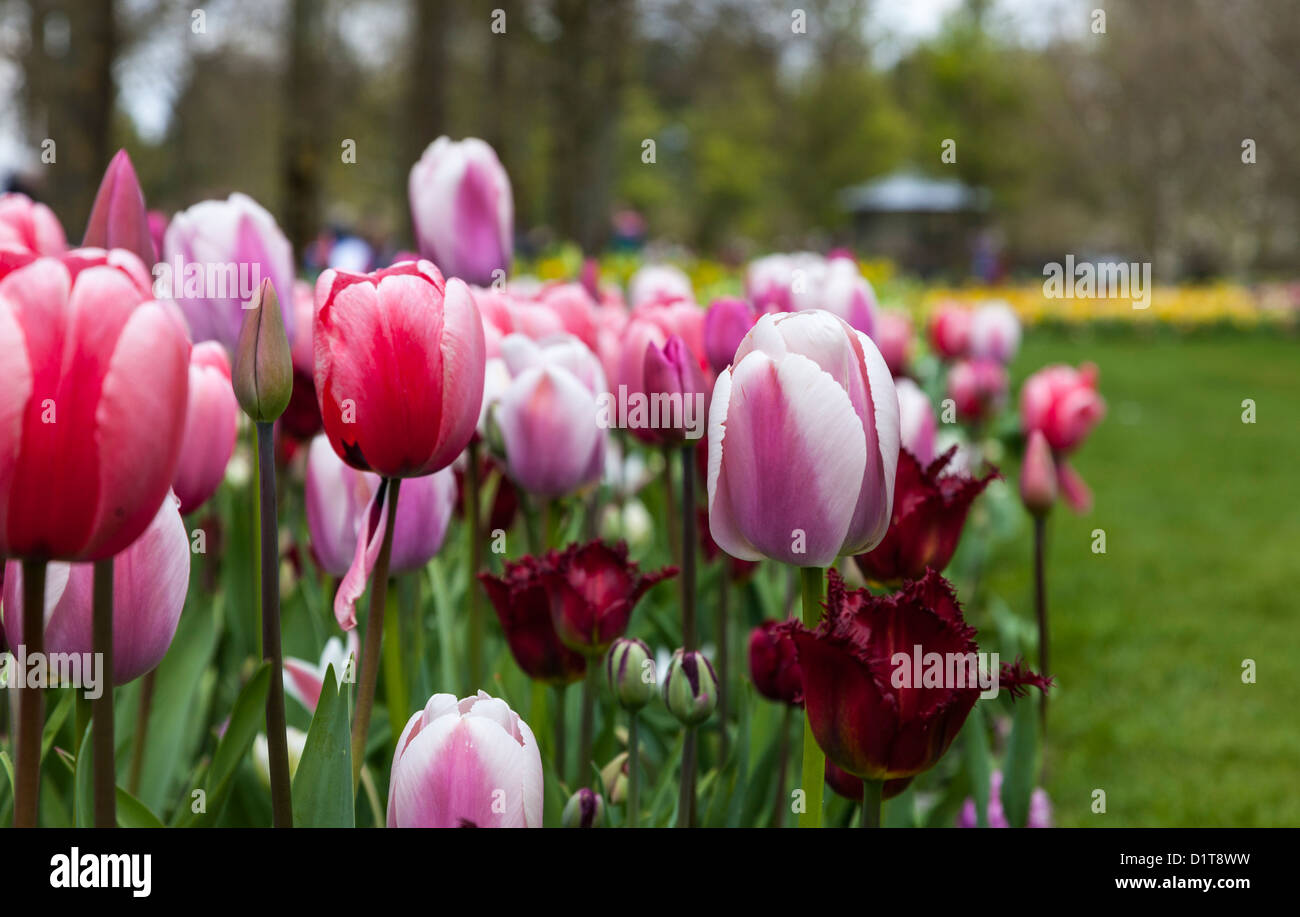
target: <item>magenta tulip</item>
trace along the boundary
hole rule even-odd
[[[537,742],[530,728],[505,702],[481,692],[458,701],[452,694],[434,694],[425,707],[410,718],[397,744],[391,774],[387,816],[388,827],[541,827],[543,814],[543,770]]]
[[[693,301],[679,300],[671,303],[657,303],[636,308],[622,329],[617,376],[610,382],[627,387],[628,393],[643,393],[647,392],[644,376],[646,347],[652,343],[662,347],[673,334],[680,336],[703,371],[708,369],[704,340],[704,312]]]
[[[129,156],[125,150],[119,150],[110,163],[103,178],[94,202],[82,246],[109,249],[118,248],[127,250],[138,256],[146,267],[152,268],[158,257],[151,232],[143,193]]]
[[[815,311],[764,316],[739,346],[733,366],[719,375],[710,407],[707,492],[712,536],[719,546],[734,557],[755,561],[766,557],[802,567],[828,567],[838,555],[867,552],[884,537],[891,513],[900,434],[899,401],[887,365],[870,339],[830,313]]]
[[[868,280],[861,275],[854,260],[848,257],[833,257],[828,260],[823,271],[817,279],[818,287],[813,291],[812,300],[801,308],[819,308],[828,311],[842,319],[855,329],[870,336],[874,333],[877,304],[875,293]],[[796,304],[800,302],[801,297],[796,296]]]
[[[487,286],[508,272],[512,255],[514,214],[513,197],[509,178],[492,147],[476,137],[457,142],[443,135],[431,144],[411,170],[408,183],[409,203],[420,256],[435,263],[445,274],[479,286]]]
[[[741,341],[757,321],[758,313],[747,301],[736,298],[722,298],[714,301],[710,306],[704,320],[704,337],[705,349],[709,364],[716,376],[729,366]]]
[[[175,634],[188,588],[190,565],[190,543],[175,499],[167,496],[140,537],[113,558],[113,683],[120,686],[152,670],[162,661]],[[46,569],[45,612],[45,653],[92,654],[92,601],[94,564],[51,562]],[[23,644],[22,616],[15,612],[22,607],[22,565],[12,560],[6,566],[4,580],[4,628],[10,646]]]
[[[47,206],[32,200],[21,193],[12,192],[0,194],[0,246],[8,246],[37,255],[58,255],[66,249],[67,245],[64,231],[57,218]]]
[[[660,410],[657,427],[642,431],[663,443],[680,443],[697,439],[702,435],[705,415],[706,382],[694,355],[690,353],[680,335],[672,335],[662,348],[653,343],[647,345],[644,362],[644,376],[645,392],[652,400],[668,406],[666,410]]]
[[[239,409],[231,383],[231,368],[223,348],[214,341],[198,343],[192,350],[189,371],[188,405],[180,456],[172,487],[180,502],[180,513],[187,514],[197,509],[213,495],[223,478],[237,439]]]
[[[971,326],[973,317],[971,311],[957,303],[947,302],[940,305],[930,319],[929,329],[931,346],[942,359],[950,360],[966,355],[970,345]]]

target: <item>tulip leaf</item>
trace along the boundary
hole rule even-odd
[[[183,826],[210,825],[216,820],[230,791],[235,773],[240,763],[247,755],[259,730],[264,724],[266,699],[270,684],[270,663],[262,662],[238,695],[224,734],[219,742],[207,772],[204,788],[204,812],[183,811],[179,823]]]
[[[985,725],[985,719],[980,704],[975,704],[964,727],[962,739],[966,769],[975,805],[977,827],[988,828],[988,813],[992,767],[992,757]]]
[[[141,802],[137,798],[121,787],[116,787],[116,814],[119,827],[130,828],[161,828],[165,827],[161,820]]]
[[[92,738],[94,726],[93,720],[86,727],[75,763],[74,778],[74,823],[76,827],[94,827],[93,805],[93,767]]]
[[[1037,773],[1038,732],[1039,712],[1037,698],[1025,697],[1015,703],[1012,731],[1010,735],[1001,791],[1002,805],[1009,824],[1013,827],[1023,827],[1027,824],[1030,801]]]
[[[76,691],[74,690],[59,691],[61,696],[58,703],[48,718],[42,734],[41,759],[44,761],[55,739],[62,728],[74,704]]]
[[[292,786],[294,827],[355,827],[355,806],[352,788],[350,725],[348,706],[338,689],[337,678],[332,663],[326,670],[317,707],[310,726]]]

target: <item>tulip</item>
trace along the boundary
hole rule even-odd
[[[716,376],[730,365],[738,346],[757,320],[759,314],[745,300],[734,298],[719,298],[710,305],[704,321],[705,351],[710,367]]]
[[[885,538],[870,552],[853,558],[864,576],[881,583],[896,584],[902,580],[920,578],[929,568],[942,572],[956,550],[972,502],[998,474],[996,470],[979,479],[964,473],[951,473],[945,468],[956,453],[955,446],[926,466],[906,450],[900,452],[891,523]]]
[[[664,305],[679,301],[694,302],[694,290],[688,277],[681,269],[671,265],[661,264],[646,264],[639,268],[632,276],[629,282],[629,300],[633,308],[650,305]]]
[[[827,759],[825,769],[825,782],[832,790],[845,799],[859,803],[863,802],[864,790],[863,780],[839,768],[831,761]],[[887,800],[900,794],[910,785],[912,778],[884,781],[881,793],[881,800]]]
[[[222,480],[237,440],[239,407],[232,386],[230,365],[223,348],[215,342],[198,343],[192,350],[189,370],[188,403],[181,452],[172,487],[180,502],[180,512],[187,515],[202,506],[215,492]]]
[[[452,694],[436,694],[409,719],[397,745],[392,766],[387,816],[388,827],[541,827],[543,815],[543,771],[537,743],[530,728],[505,702],[481,692],[458,701]]]
[[[246,312],[246,298],[239,289],[241,275],[255,284],[269,278],[280,302],[292,302],[294,277],[293,249],[269,212],[245,194],[234,193],[226,200],[205,200],[174,216],[164,236],[164,260],[175,271],[178,265],[182,273],[171,280],[185,294],[176,299],[185,315],[195,341],[216,340],[233,351]],[[193,289],[186,276],[196,264],[206,274],[219,269],[226,279],[225,288]],[[282,317],[287,337],[292,339],[296,332],[293,309],[285,309]]]
[[[975,358],[993,360],[1005,365],[1010,362],[1017,352],[1021,336],[1020,321],[1010,305],[1002,301],[992,301],[976,309],[971,320],[969,346],[970,355]]]
[[[929,326],[931,346],[942,359],[951,360],[966,355],[970,345],[971,327],[973,316],[969,310],[956,303],[948,302],[941,304],[931,318]]]
[[[912,654],[951,653],[973,660],[978,651],[973,628],[966,624],[951,585],[932,570],[890,596],[874,596],[865,589],[849,593],[837,572],[832,569],[825,614],[815,630],[794,621],[785,624],[794,641],[803,678],[805,708],[814,737],[830,761],[843,770],[872,783],[877,808],[881,782],[912,777],[934,766],[955,738],[982,691],[979,683],[916,685],[910,677]],[[999,684],[1016,696],[1029,684],[1046,691],[1049,681],[1018,666],[1002,665]],[[909,677],[900,681],[896,653],[906,657]]]
[[[794,644],[779,622],[767,621],[752,630],[749,643],[749,661],[751,678],[760,695],[770,700],[793,706],[803,706],[802,679]]]
[[[154,519],[175,477],[187,413],[189,346],[181,322],[159,303],[148,301],[138,282],[143,266],[129,253],[83,250],[61,259],[41,258],[6,275],[0,283],[0,392],[4,392],[0,441],[0,556],[89,561],[111,557],[135,541]]]
[[[129,156],[123,148],[114,156],[105,173],[94,202],[82,246],[109,249],[119,248],[130,251],[142,260],[145,266],[151,268],[157,260],[157,253],[151,232],[143,193]]]
[[[539,345],[517,334],[503,340],[503,356],[513,379],[500,398],[493,415],[502,435],[508,475],[523,489],[542,496],[554,497],[572,493],[599,480],[604,470],[606,433],[597,422],[598,398],[605,390],[604,374],[595,356],[573,336],[552,337]]]
[[[240,407],[255,423],[262,424],[273,422],[283,413],[290,399],[293,385],[290,346],[284,331],[277,295],[269,279],[264,279],[253,301],[253,308],[246,316],[235,348],[232,385]]]
[[[777,253],[760,258],[750,263],[746,271],[746,289],[748,297],[761,312],[797,311],[812,306],[811,296],[826,267],[826,259],[811,253],[781,254]]]
[[[841,554],[868,551],[884,537],[890,518],[899,445],[899,402],[889,371],[873,342],[841,320],[822,311],[763,316],[738,347],[734,365],[719,375],[710,408],[708,490],[711,535],[716,543],[731,556],[753,561],[766,557],[803,567],[825,567]]]
[[[563,686],[579,680],[584,676],[587,666],[586,656],[561,643],[553,622],[550,598],[542,581],[547,568],[545,562],[527,556],[520,561],[506,561],[503,575],[497,576],[483,571],[478,576],[495,610],[513,657],[522,671],[532,679],[556,686]]]
[[[33,201],[21,192],[0,193],[0,246],[8,246],[37,255],[57,255],[63,252],[67,246],[64,230],[53,212],[46,205]]]
[[[646,349],[651,343],[662,347],[672,335],[679,335],[703,372],[709,368],[704,349],[704,312],[691,301],[679,300],[669,303],[655,303],[643,306],[635,311],[622,329],[617,374],[613,381],[626,386],[629,393],[647,393],[644,375]]]
[[[1098,371],[1094,364],[1085,364],[1077,369],[1058,363],[1041,369],[1026,380],[1021,393],[1021,410],[1022,428],[1026,433],[1041,430],[1054,453],[1069,453],[1078,447],[1105,415],[1105,403],[1097,391]]]
[[[121,686],[154,669],[163,659],[175,635],[189,583],[190,543],[175,499],[168,496],[156,510],[145,531],[113,560],[113,670],[110,674],[113,684]],[[44,651],[48,654],[92,654],[92,582],[95,564],[52,562],[46,567]],[[22,607],[23,570],[20,563],[11,560],[6,566],[4,578],[4,629],[10,646],[25,645],[22,615],[15,612]]]
[[[666,708],[684,725],[695,726],[707,720],[716,707],[718,686],[716,674],[710,662],[701,652],[678,649],[674,653],[663,682],[662,692]]]
[[[1006,816],[1001,799],[1001,791],[1003,779],[1001,770],[994,770],[990,780],[990,792],[987,808],[987,826],[991,828],[1009,828],[1010,824]],[[1026,828],[1052,828],[1051,802],[1045,790],[1040,787],[1033,790],[1031,795]],[[978,826],[976,802],[973,798],[967,798],[958,819],[958,828],[973,828]]]
[[[270,745],[266,734],[259,734],[255,737],[252,749],[254,768],[263,787],[269,789],[272,784],[270,762]],[[296,774],[306,744],[307,734],[301,730],[293,727],[287,727],[286,734],[288,761],[288,770],[291,781]]]
[[[606,658],[606,676],[611,692],[620,706],[629,711],[634,712],[641,709],[653,698],[656,687],[655,679],[646,675],[653,671],[652,655],[650,649],[644,642],[634,638],[620,638],[612,644]]]
[[[882,311],[877,314],[874,329],[871,335],[891,372],[896,378],[906,374],[910,365],[912,350],[912,323],[906,314],[894,311]]]
[[[154,252],[156,257],[160,256],[164,250],[164,240],[167,227],[169,223],[169,218],[165,212],[158,210],[149,210],[146,215],[147,225]]]
[[[564,808],[561,818],[562,828],[588,828],[599,827],[603,819],[604,803],[601,795],[584,786],[571,796]]]
[[[457,142],[443,135],[431,144],[411,170],[408,185],[410,208],[420,256],[438,265],[447,275],[483,287],[506,275],[512,257],[514,210],[510,180],[492,147],[480,139],[470,138]]]
[[[662,348],[652,342],[646,346],[643,375],[645,391],[652,404],[657,403],[666,406],[660,408],[657,427],[644,432],[668,444],[683,444],[700,437],[705,417],[705,380],[695,357],[690,353],[681,337],[673,334]],[[690,417],[697,418],[692,424]]]
[[[1041,430],[1034,430],[1029,434],[1019,484],[1022,501],[1032,514],[1039,516],[1046,514],[1054,504],[1057,496],[1057,475],[1050,447]]]
[[[953,399],[958,417],[969,422],[976,423],[988,420],[1002,405],[1006,397],[1008,382],[1006,371],[1000,363],[985,359],[956,361],[950,368],[947,381],[949,397]]]
[[[936,449],[937,423],[932,404],[929,398],[914,381],[907,378],[895,378],[895,385],[899,400],[900,418],[900,439],[902,448],[909,451],[925,465],[933,459]]]
[[[312,286],[304,281],[294,281],[293,306],[295,335],[291,344],[293,375],[292,392],[289,403],[281,417],[281,426],[284,433],[301,442],[310,441],[322,428],[322,420],[314,383],[314,366],[315,360],[313,343],[314,293]]]
[[[355,630],[347,633],[346,644],[336,636],[327,641],[317,664],[294,657],[285,657],[283,667],[286,693],[300,703],[311,713],[315,713],[326,675],[331,666],[335,678],[341,688],[344,683],[352,680],[348,674],[354,670],[355,661],[359,655],[359,640]]]
[[[322,569],[334,576],[344,576],[354,560],[359,532],[367,523],[367,511],[380,485],[380,477],[351,468],[337,456],[325,435],[317,435],[309,445],[305,481],[306,514],[313,555]],[[423,568],[440,550],[453,513],[457,495],[456,476],[450,467],[433,474],[405,482],[395,520],[389,570],[394,574]]]
[[[550,285],[541,291],[534,309],[540,307],[551,312],[558,320],[563,331],[576,337],[593,352],[597,349],[597,305],[583,286],[577,283]]]
[[[365,275],[326,270],[317,281],[314,327],[315,383],[327,436],[336,452],[352,467],[390,477],[409,477],[428,474],[450,465],[473,436],[483,394],[485,354],[482,324],[468,288],[459,279],[446,280],[430,262],[405,262]]]
[[[859,273],[856,263],[851,258],[835,257],[829,259],[809,303],[800,308],[819,308],[830,312],[843,320],[856,330],[871,336],[874,330],[877,305],[875,293],[869,281]],[[800,297],[796,296],[796,303],[800,303]]]

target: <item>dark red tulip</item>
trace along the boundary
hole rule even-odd
[[[835,793],[851,801],[861,803],[863,794],[863,780],[847,772],[838,767],[828,759],[825,765],[825,781]],[[885,781],[882,790],[882,799],[890,799],[902,793],[914,778],[908,777]]]
[[[532,557],[526,557],[518,562],[506,562],[504,575],[496,576],[485,572],[477,574],[495,609],[513,656],[520,667],[530,678],[551,684],[564,685],[581,679],[585,675],[586,661],[583,655],[561,644],[551,619],[550,600],[542,583],[543,563]]]
[[[924,467],[908,450],[899,449],[891,523],[884,538],[872,551],[854,558],[864,577],[884,583],[896,583],[902,580],[920,578],[929,567],[940,572],[946,567],[956,549],[972,502],[999,473],[995,469],[980,479],[963,472],[944,474],[944,469],[957,453],[955,446]]]
[[[793,706],[801,706],[803,702],[802,680],[795,646],[787,630],[783,629],[781,622],[767,621],[752,630],[749,643],[749,657],[751,677],[758,692],[767,699]]]
[[[805,707],[814,736],[829,760],[846,772],[865,779],[892,780],[914,776],[933,766],[949,748],[982,691],[978,682],[937,679],[938,684],[915,683],[901,658],[938,654],[940,660],[976,660],[975,630],[965,622],[951,585],[932,569],[890,596],[874,596],[865,589],[848,593],[841,578],[833,568],[829,573],[828,599],[822,620],[814,631],[793,620],[783,624],[794,640],[803,677]],[[1031,684],[1045,690],[1050,682],[1016,664],[1000,666],[999,685],[1016,696]]]
[[[586,655],[602,655],[613,641],[624,634],[636,602],[655,584],[678,573],[677,567],[668,567],[643,575],[635,562],[628,561],[626,545],[621,542],[613,547],[597,540],[584,544],[573,543],[561,552],[550,551],[544,560],[545,572],[541,580],[549,598],[552,622],[561,641],[567,646]]]

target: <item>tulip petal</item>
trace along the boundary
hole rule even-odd
[[[383,535],[390,509],[389,487],[381,486],[374,493],[361,518],[361,526],[358,531],[356,547],[352,564],[340,583],[334,599],[334,610],[337,622],[344,631],[351,631],[356,627],[355,604],[363,593],[382,547]],[[377,508],[376,501],[381,501]]]

